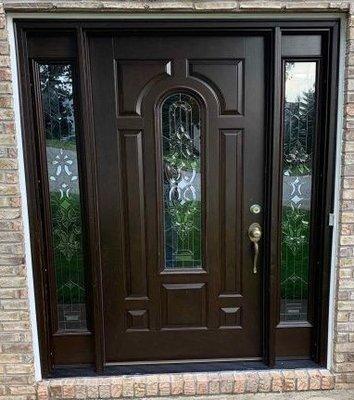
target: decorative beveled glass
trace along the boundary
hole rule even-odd
[[[313,145],[315,132],[316,112],[316,62],[299,61],[293,62],[285,62],[284,124],[283,173],[282,226],[281,301],[280,321],[306,321],[308,316],[309,260],[311,220],[311,203],[313,164]]]
[[[77,135],[75,123],[73,89],[73,73],[71,64],[41,64],[39,70],[45,137],[51,218],[53,258],[56,287],[58,318],[58,329],[62,331],[85,330],[87,326],[86,321],[86,293],[82,235],[82,225],[77,150]]]
[[[164,101],[161,107],[162,147],[163,175],[163,201],[165,268],[202,268],[202,245],[201,241],[202,223],[201,159],[201,113],[198,101],[192,96],[183,92],[170,94]]]

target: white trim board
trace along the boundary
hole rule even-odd
[[[338,247],[341,175],[342,134],[343,122],[344,96],[345,52],[347,15],[343,13],[241,13],[195,13],[191,12],[179,13],[153,13],[144,11],[133,13],[93,13],[72,13],[68,12],[48,13],[36,13],[10,12],[6,14],[10,48],[15,121],[18,150],[20,185],[22,204],[22,212],[24,232],[29,304],[34,356],[35,376],[36,381],[42,380],[35,302],[32,259],[27,197],[25,175],[24,156],[22,142],[23,133],[21,127],[21,120],[18,75],[18,66],[14,25],[14,19],[18,19],[87,20],[162,19],[188,19],[193,20],[202,19],[258,20],[284,20],[297,18],[307,20],[336,19],[341,21],[340,43],[339,56],[340,60],[339,64],[337,126],[335,175],[335,196],[333,238],[332,246],[329,309],[329,315],[327,361],[327,368],[331,370],[333,363],[333,349],[335,310],[337,251]]]

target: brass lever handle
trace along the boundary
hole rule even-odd
[[[259,252],[259,246],[258,242],[259,242],[262,236],[262,233],[260,224],[256,223],[252,223],[249,227],[248,231],[248,235],[251,242],[253,243],[254,247],[254,254],[253,269],[253,273],[257,275],[257,268]]]

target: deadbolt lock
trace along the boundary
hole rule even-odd
[[[253,214],[259,214],[261,211],[261,206],[258,204],[254,204],[250,206],[250,212]]]

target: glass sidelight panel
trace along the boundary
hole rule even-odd
[[[39,70],[45,137],[50,204],[52,241],[52,253],[56,283],[58,329],[62,331],[83,330],[87,329],[86,318],[86,308],[85,304],[86,294],[82,234],[82,226],[77,149],[77,135],[75,123],[73,89],[73,72],[71,64],[40,64]]]
[[[309,269],[311,198],[313,167],[313,162],[312,158],[315,128],[316,114],[316,62],[299,61],[293,62],[285,62],[285,74],[283,132],[284,137],[283,154],[283,188],[282,211],[282,245],[281,280],[281,321],[306,321],[308,306]]]
[[[166,98],[162,105],[161,116],[162,136],[163,178],[164,235],[165,251],[165,268],[196,268],[202,266],[202,252],[201,235],[202,231],[201,182],[201,116],[199,104],[194,97],[184,93],[175,93]]]

